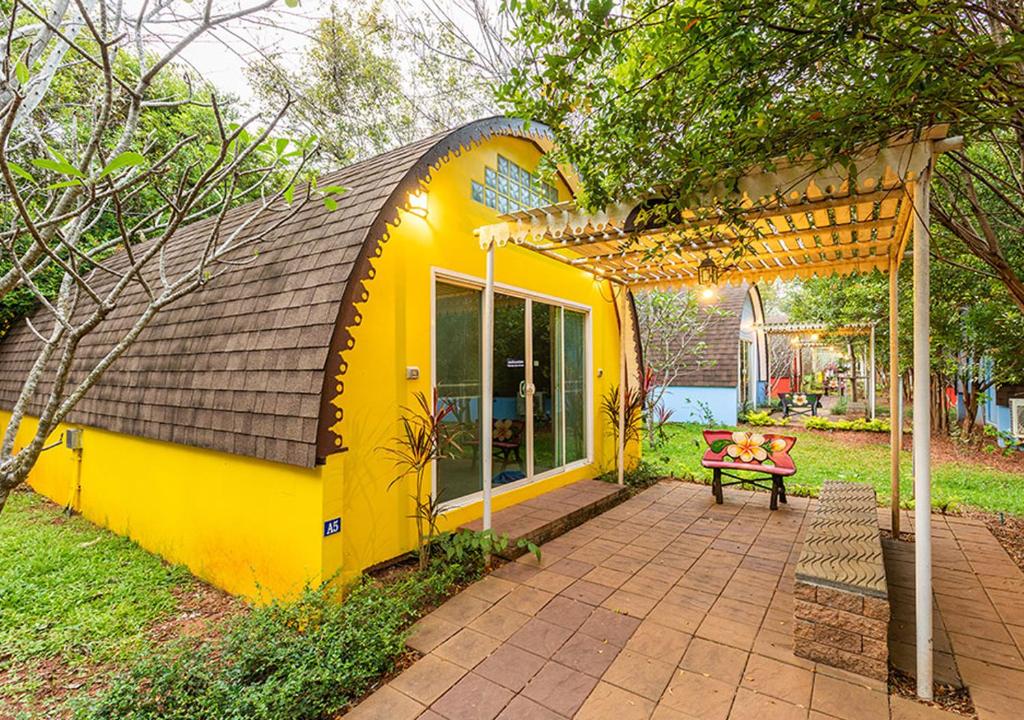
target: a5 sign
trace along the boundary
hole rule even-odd
[[[341,529],[341,517],[337,517],[324,521],[323,536],[326,537],[339,533]]]

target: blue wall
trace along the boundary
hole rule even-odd
[[[1011,418],[1009,406],[999,405],[992,405],[989,407],[990,417],[989,422],[994,425],[1000,430],[1006,432],[1010,432],[1011,428]]]
[[[724,425],[735,425],[737,421],[738,391],[736,387],[668,387],[662,398],[662,402],[667,410],[672,410],[671,422],[703,421],[702,413],[698,406],[698,402],[706,403],[718,423]]]

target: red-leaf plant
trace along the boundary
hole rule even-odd
[[[427,469],[437,460],[454,457],[460,450],[458,439],[462,432],[443,420],[455,411],[455,405],[449,401],[439,402],[436,388],[429,400],[421,391],[415,394],[416,403],[414,407],[402,406],[401,431],[393,440],[391,446],[381,449],[393,458],[398,473],[388,486],[389,490],[397,483],[411,475],[415,476],[415,489],[411,496],[415,504],[415,513],[409,517],[416,519],[417,535],[417,549],[420,569],[425,569],[430,558],[431,542],[436,533],[439,503],[426,486]]]

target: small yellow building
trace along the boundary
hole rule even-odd
[[[255,263],[243,264],[163,312],[73,412],[64,428],[83,428],[81,451],[59,446],[44,452],[29,481],[36,490],[233,593],[255,598],[284,597],[338,574],[344,580],[415,547],[410,480],[388,489],[396,470],[384,449],[398,433],[401,408],[434,391],[455,408],[455,419],[480,439],[483,293],[486,256],[473,232],[505,213],[571,199],[570,178],[539,176],[538,165],[550,143],[544,127],[491,117],[350,166],[320,181],[348,188],[333,213],[310,203],[262,247]],[[622,356],[634,377],[639,355],[629,297],[596,276],[521,247],[496,250],[492,383],[494,420],[493,505],[495,510],[615,468],[615,439],[600,405],[618,383]],[[458,458],[437,462],[431,474],[432,493],[445,504],[444,529],[481,517],[483,477],[479,442],[470,441]],[[5,420],[38,349],[36,336],[22,323],[0,343],[0,419]],[[95,358],[131,315],[131,307],[119,309],[87,340],[80,353]],[[203,237],[203,222],[183,231],[167,262],[185,261]],[[620,337],[630,338],[623,354]]]

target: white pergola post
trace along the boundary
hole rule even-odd
[[[876,399],[875,394],[876,390],[875,345],[875,328],[873,324],[870,331],[869,342],[868,373],[868,392],[869,398],[870,420],[876,419]]]
[[[913,266],[913,444],[915,501],[915,581],[917,693],[921,699],[933,700],[932,559],[931,534],[930,455],[930,366],[929,335],[930,331],[929,188],[930,173],[926,169],[917,179],[914,187]]]
[[[494,281],[495,247],[493,242],[488,245],[486,256],[485,286],[483,299],[482,364],[480,420],[481,428],[480,452],[481,452],[483,510],[482,525],[484,532],[491,529],[492,510],[493,442],[493,386],[494,314]]]
[[[901,380],[899,374],[898,300],[898,282],[899,260],[895,255],[890,259],[889,278],[889,372],[890,445],[891,509],[893,538],[899,539],[900,530],[900,456],[902,440],[902,423]]]
[[[625,302],[622,302],[623,306],[619,313],[620,336],[619,340],[620,344],[619,363],[620,367],[619,380],[619,404],[617,450],[617,479],[619,485],[624,485],[625,457],[625,436],[626,394],[627,375],[626,366],[626,341]]]

